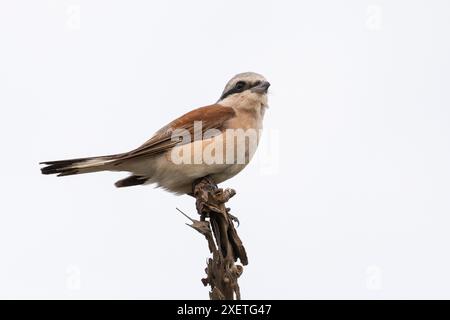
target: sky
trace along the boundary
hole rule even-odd
[[[442,0],[422,1],[330,1],[146,1],[20,0],[0,2],[0,140],[2,149],[0,195],[0,299],[208,299],[208,291],[201,282],[209,253],[205,239],[184,224],[188,221],[175,208],[196,217],[194,200],[188,196],[175,196],[152,186],[117,189],[112,184],[127,173],[101,173],[60,178],[40,175],[39,161],[119,153],[139,146],[159,128],[189,110],[216,102],[228,80],[237,73],[251,71],[263,74],[271,83],[262,141],[255,158],[244,171],[221,185],[238,191],[228,204],[241,223],[238,231],[250,259],[239,282],[243,299],[367,299],[450,298],[450,231],[450,59],[450,2]]]

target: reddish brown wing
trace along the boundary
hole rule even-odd
[[[192,139],[194,140],[194,121],[202,121],[202,133],[209,129],[222,129],[224,122],[234,117],[236,112],[231,108],[217,104],[199,108],[183,115],[162,128],[153,135],[152,138],[136,149],[122,155],[116,160],[120,162],[127,159],[138,157],[155,155],[166,151],[180,142],[178,141],[172,141],[172,134],[175,129],[184,129],[189,131]]]

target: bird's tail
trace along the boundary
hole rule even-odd
[[[78,174],[95,172],[107,170],[111,168],[111,163],[116,159],[118,155],[114,155],[110,156],[105,156],[73,159],[41,162],[40,164],[45,166],[41,168],[42,174],[57,174],[57,176],[64,176]]]

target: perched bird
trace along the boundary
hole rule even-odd
[[[55,174],[62,176],[103,171],[124,171],[131,172],[130,176],[115,183],[116,187],[125,187],[146,184],[154,184],[176,194],[188,194],[192,192],[192,185],[195,180],[208,175],[218,184],[236,175],[248,164],[254,153],[257,145],[265,111],[268,106],[267,94],[270,84],[262,75],[251,72],[237,74],[227,83],[218,103],[193,110],[176,119],[156,132],[149,140],[139,147],[129,152],[111,155],[94,157],[42,162],[45,166],[41,168],[42,174]]]

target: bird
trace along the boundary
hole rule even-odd
[[[263,75],[253,72],[244,72],[236,75],[228,81],[219,99],[216,103],[195,109],[174,120],[157,131],[143,144],[128,152],[102,156],[40,162],[42,174],[64,176],[105,171],[122,171],[132,173],[127,177],[116,182],[115,186],[119,188],[152,184],[176,195],[191,194],[194,181],[208,175],[217,184],[226,181],[240,172],[247,166],[254,154],[260,138],[265,112],[268,107],[268,91],[270,84]]]

